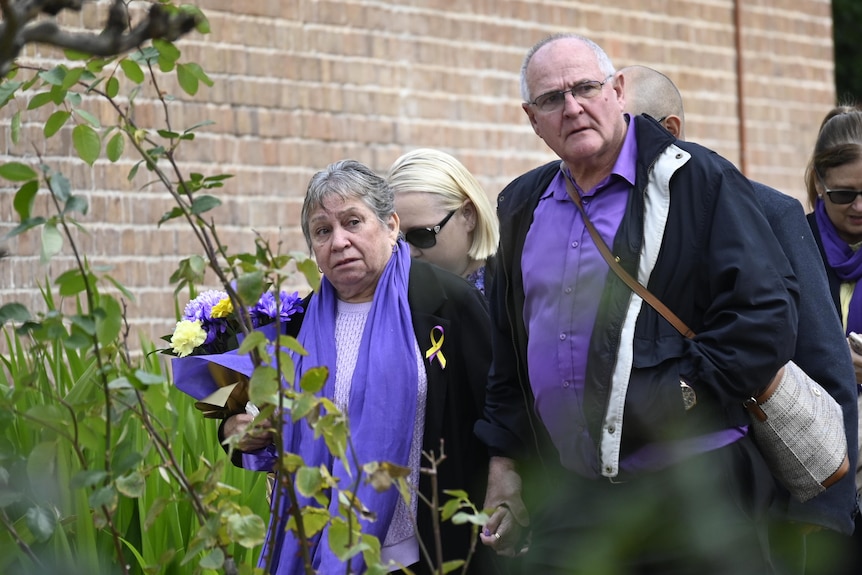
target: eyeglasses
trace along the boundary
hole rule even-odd
[[[428,249],[436,245],[436,236],[445,225],[456,212],[457,209],[449,212],[447,216],[435,226],[428,228],[415,228],[408,231],[404,234],[405,240],[417,248],[422,249]]]
[[[824,191],[832,203],[841,205],[845,205],[853,203],[859,195],[862,195],[862,190],[844,189],[830,189],[826,186],[825,182],[819,172],[816,172],[817,177],[824,189]]]
[[[562,109],[565,104],[566,94],[571,94],[577,101],[582,102],[593,99],[600,94],[603,87],[614,75],[609,75],[602,81],[588,81],[577,84],[565,90],[547,92],[539,96],[529,104],[534,106],[542,112],[553,112]]]

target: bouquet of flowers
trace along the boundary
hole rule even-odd
[[[222,353],[236,349],[238,345],[236,336],[239,331],[239,319],[234,312],[233,304],[225,291],[207,290],[185,305],[183,319],[179,321],[169,341],[174,355],[181,357],[192,355],[215,354]],[[254,329],[275,322],[276,310],[275,295],[267,290],[255,305],[248,310]],[[282,322],[287,323],[293,314],[302,310],[301,299],[296,291],[292,294],[282,291],[280,295],[280,305],[278,309]]]
[[[172,361],[174,381],[177,388],[198,400],[196,406],[206,417],[223,418],[244,408],[248,400],[247,387],[253,365],[248,355],[238,355],[235,350],[239,347],[240,320],[226,291],[209,290],[202,293],[187,304],[184,309],[183,317],[177,324],[172,334],[163,338],[170,342],[170,348],[163,351],[175,356]],[[297,293],[280,292],[278,307],[273,293],[268,291],[263,294],[255,305],[248,310],[252,325],[256,329],[273,324],[278,313],[282,324],[289,322],[293,315],[302,311],[301,299]]]

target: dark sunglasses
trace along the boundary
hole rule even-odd
[[[859,195],[862,195],[862,190],[842,189],[829,189],[826,185],[821,175],[817,171],[817,176],[824,189],[824,191],[832,203],[842,205],[850,204],[854,202]]]
[[[436,236],[449,220],[457,212],[457,209],[448,213],[446,217],[435,226],[428,228],[415,228],[408,231],[403,235],[407,242],[420,249],[428,249],[436,245]]]

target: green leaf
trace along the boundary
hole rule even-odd
[[[144,521],[144,529],[149,530],[159,519],[169,502],[165,497],[158,497],[155,501],[151,502],[147,515]]]
[[[67,201],[71,194],[71,186],[69,180],[61,173],[58,172],[51,175],[48,183],[52,192],[59,202],[63,202]]]
[[[35,94],[30,100],[26,109],[31,110],[36,109],[49,103],[53,102],[53,95],[49,92],[40,92],[42,93]]]
[[[300,382],[300,386],[303,391],[310,393],[316,393],[320,391],[328,378],[328,369],[324,366],[309,368],[303,374]]]
[[[65,58],[71,61],[78,61],[85,60],[89,59],[91,55],[89,54],[71,49],[65,49],[64,54]]]
[[[181,54],[180,50],[172,43],[163,39],[154,39],[152,42],[152,46],[158,51],[160,58],[170,62],[176,62],[179,58]]]
[[[199,81],[205,84],[210,87],[212,87],[214,83],[205,72],[199,64],[191,62],[184,65],[186,67],[187,71],[194,75]]]
[[[464,565],[465,561],[460,559],[452,560],[444,562],[442,566],[441,565],[444,574],[452,572]]]
[[[45,218],[41,217],[35,217],[31,218],[28,218],[24,220],[17,226],[7,233],[3,238],[6,239],[16,236],[30,229],[45,224]]]
[[[139,472],[135,471],[125,476],[118,478],[115,483],[118,491],[127,497],[132,498],[137,498],[144,494],[145,482],[143,477]]]
[[[21,123],[21,113],[19,109],[12,117],[11,124],[11,139],[13,144],[17,145],[20,141]]]
[[[322,488],[322,479],[320,469],[316,467],[301,467],[296,474],[296,481],[295,485],[300,494],[306,497],[312,497]]]
[[[266,530],[266,526],[262,518],[254,514],[242,515],[233,513],[227,516],[227,528],[230,540],[237,543],[246,548],[250,549],[260,545],[264,542]]]
[[[74,474],[71,479],[71,485],[74,489],[89,488],[100,484],[109,476],[104,470],[81,470]]]
[[[194,198],[192,202],[190,210],[192,214],[198,215],[204,213],[221,205],[221,201],[216,197],[208,195],[202,195]]]
[[[50,138],[60,130],[72,114],[70,112],[63,110],[58,110],[51,114],[44,126],[43,131],[45,137]]]
[[[122,308],[115,298],[109,295],[102,295],[100,303],[101,307],[104,311],[104,317],[97,318],[97,333],[98,341],[103,345],[113,342],[118,336],[122,327]]]
[[[196,6],[187,4],[183,4],[179,6],[180,11],[195,17],[195,27],[196,31],[202,34],[208,34],[210,31],[210,25],[204,13]]]
[[[72,134],[73,144],[78,155],[83,160],[92,166],[98,157],[101,150],[101,141],[97,132],[87,124],[80,124],[74,128]]]
[[[60,86],[64,89],[68,89],[75,85],[81,77],[85,70],[84,68],[75,68],[67,72]]]
[[[201,127],[215,124],[215,122],[211,120],[207,120],[205,121],[199,122],[188,128],[183,133],[189,133]],[[202,177],[199,173],[198,175]]]
[[[125,143],[124,132],[117,132],[110,139],[106,147],[106,154],[108,159],[112,162],[116,162],[123,154]]]
[[[64,80],[66,76],[67,72],[66,68],[61,65],[47,71],[42,71],[38,73],[38,76],[47,83],[56,86],[62,86]]]
[[[173,207],[171,211],[164,213],[159,220],[157,225],[159,226],[163,223],[172,219],[178,218],[183,216],[184,212],[180,207]]]
[[[110,98],[114,98],[118,95],[120,86],[119,81],[116,76],[111,76],[108,80],[106,84],[105,91],[106,95]]]
[[[77,268],[73,268],[59,275],[54,282],[58,287],[60,296],[69,297],[82,292],[86,289],[86,280],[83,274]]]
[[[55,224],[49,222],[42,228],[41,243],[41,263],[48,263],[52,257],[61,251],[63,243],[63,239]]]
[[[134,373],[135,380],[142,384],[147,386],[164,384],[166,381],[165,377],[161,375],[148,372],[142,369],[137,369]]]
[[[11,81],[7,80],[0,84],[0,107],[3,107],[14,95],[17,90],[22,86],[22,82],[15,81]]]
[[[202,569],[220,570],[223,567],[225,558],[224,553],[220,548],[215,548],[201,558],[199,565]]]
[[[95,333],[95,320],[92,316],[86,315],[75,314],[68,317],[72,325],[81,335],[87,339],[90,339]]]
[[[16,302],[0,305],[0,326],[8,322],[16,322],[21,323],[30,321],[32,317],[25,306]]]
[[[91,507],[96,508],[104,506],[109,508],[115,505],[117,498],[116,492],[112,486],[106,486],[92,493],[88,500]]]
[[[48,541],[53,534],[56,526],[56,516],[45,509],[37,506],[29,508],[26,513],[26,523],[28,528],[32,534],[38,541],[43,542]]]
[[[23,181],[36,179],[38,175],[31,167],[19,162],[9,162],[0,166],[0,176],[10,181]]]
[[[306,507],[302,509],[302,522],[307,536],[310,537],[316,534],[322,530],[330,520],[328,510],[315,507]]]
[[[262,366],[255,369],[249,383],[249,398],[251,402],[260,405],[272,401],[273,396],[278,393],[279,383],[276,370],[272,367]]]
[[[250,306],[257,303],[265,289],[265,279],[263,271],[257,271],[242,275],[237,280],[237,293],[242,303],[246,306]]]
[[[52,102],[57,105],[61,105],[66,98],[69,92],[61,86],[52,86],[49,92]]]
[[[302,273],[312,290],[316,292],[319,288],[321,279],[321,275],[318,269],[316,262],[310,258],[300,260],[296,260],[296,268]]]
[[[189,69],[187,64],[178,64],[176,68],[177,78],[180,87],[189,95],[193,96],[197,93],[199,86],[199,81],[193,72]]]
[[[75,107],[74,111],[83,119],[94,128],[99,129],[102,127],[98,119],[87,111]]]
[[[83,215],[87,214],[89,205],[87,200],[85,197],[76,195],[71,195],[64,205],[62,213],[65,215],[70,213],[77,212]]]
[[[141,84],[145,78],[144,73],[138,63],[130,59],[124,59],[120,61],[120,66],[127,78],[131,81],[137,84]]]

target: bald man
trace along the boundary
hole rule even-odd
[[[800,203],[795,199],[758,182],[753,182],[757,202],[782,246],[799,282],[800,295],[798,336],[794,361],[825,388],[842,406],[850,456],[851,469],[856,469],[858,449],[857,432],[858,421],[856,379],[840,319],[834,309],[822,260]],[[682,97],[675,84],[664,74],[644,66],[631,66],[619,70],[625,80],[625,112],[634,115],[645,114],[652,117],[679,139],[684,139],[685,122]],[[856,504],[855,477],[850,473],[824,493],[803,504],[788,497],[779,503],[778,515],[792,522],[824,527],[846,535],[853,533]],[[862,572],[849,565],[847,571],[840,565],[830,564],[829,574]],[[862,533],[857,516],[857,534]],[[808,564],[807,572],[812,573],[812,565]]]

